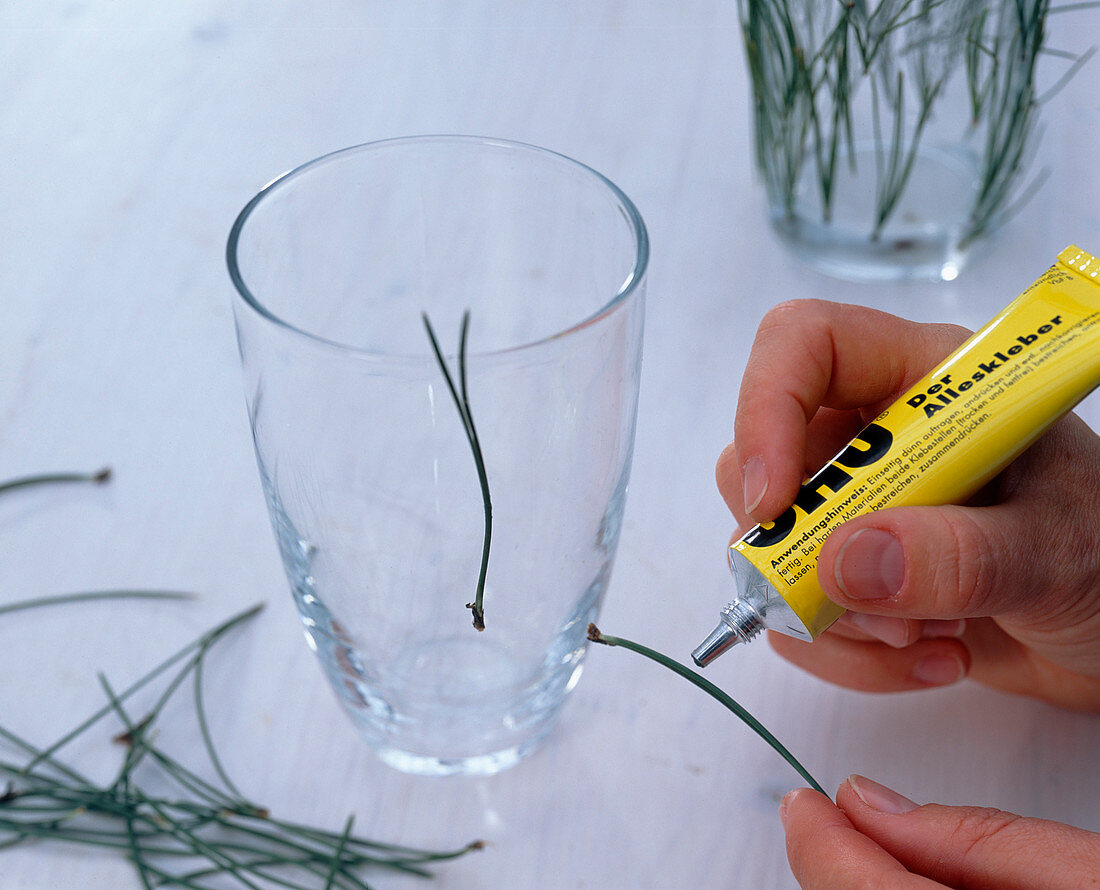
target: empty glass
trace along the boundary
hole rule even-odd
[[[265,187],[241,212],[228,239],[228,265],[237,293],[234,308],[257,461],[284,565],[310,644],[355,726],[387,763],[406,771],[425,774],[491,773],[515,763],[545,736],[581,671],[587,625],[597,615],[612,569],[632,454],[641,355],[647,238],[641,218],[625,194],[593,170],[550,151],[505,141],[467,137],[416,137],[356,146],[309,162]],[[483,570],[484,631],[475,630],[471,608]],[[464,315],[468,312],[468,340],[460,354]],[[433,352],[427,321],[437,337],[442,355]]]

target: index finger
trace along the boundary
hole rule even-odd
[[[776,305],[762,320],[749,356],[738,399],[733,452],[722,459],[735,461],[745,487],[746,512],[757,522],[772,520],[792,503],[803,480],[808,425],[820,407],[860,411],[866,423],[964,340],[968,332],[955,326],[917,323],[866,307],[815,300],[795,300]]]

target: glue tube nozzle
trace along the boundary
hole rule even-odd
[[[763,617],[754,605],[741,600],[734,600],[720,612],[721,621],[700,645],[693,650],[692,659],[697,666],[704,668],[721,655],[737,644],[750,641],[765,628]]]

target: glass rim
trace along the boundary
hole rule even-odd
[[[596,323],[612,313],[640,288],[648,266],[649,242],[644,221],[631,199],[613,182],[595,169],[564,154],[532,144],[501,138],[466,135],[437,134],[397,137],[355,144],[323,154],[292,168],[270,181],[247,202],[232,224],[226,244],[226,261],[230,278],[238,297],[258,315],[280,329],[315,343],[362,357],[391,361],[403,359],[431,359],[430,355],[409,355],[368,349],[323,336],[288,321],[269,309],[247,285],[237,261],[237,251],[244,226],[267,197],[316,168],[347,156],[389,146],[440,143],[493,146],[539,155],[574,168],[591,177],[612,195],[634,235],[635,251],[633,267],[615,294],[593,312],[565,328],[527,342],[505,347],[481,351],[471,350],[471,355],[489,356],[509,354],[535,348],[551,340],[556,340]]]

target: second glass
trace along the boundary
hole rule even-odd
[[[751,83],[756,162],[766,188],[774,229],[799,257],[827,273],[857,280],[952,279],[958,275],[974,246],[997,229],[1025,196],[1039,113],[1035,69],[1043,50],[1048,3],[1043,0],[857,0],[829,3],[812,0],[738,0]]]
[[[234,307],[258,465],[282,558],[307,636],[343,706],[365,739],[394,767],[420,774],[491,773],[515,763],[545,736],[581,671],[587,624],[596,618],[614,559],[633,448],[641,354],[647,238],[641,218],[625,195],[597,172],[553,152],[514,143],[469,137],[415,137],[353,147],[313,161],[272,183],[245,207],[233,227],[228,246],[229,271],[238,292]],[[472,627],[481,592],[485,630]]]

